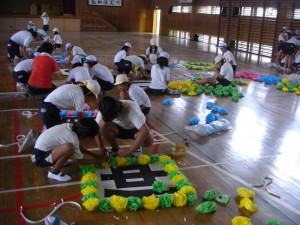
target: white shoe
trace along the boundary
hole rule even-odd
[[[49,171],[48,174],[48,178],[51,179],[57,180],[60,181],[70,181],[72,178],[68,175],[65,174],[61,172],[57,173],[59,174],[54,174]]]
[[[136,157],[141,156],[143,153],[142,149],[140,146],[139,148],[133,151],[133,156]]]

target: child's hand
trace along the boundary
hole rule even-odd
[[[131,152],[130,148],[125,148],[127,149],[120,149],[118,152],[118,156],[122,157],[126,157],[132,154],[132,150]]]

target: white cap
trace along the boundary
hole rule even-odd
[[[36,57],[40,55],[42,53],[38,52],[34,52],[34,57]]]
[[[34,22],[33,21],[29,21],[28,24],[33,25],[34,25]]]
[[[150,63],[155,64],[157,63],[157,55],[155,54],[150,54],[149,58],[150,62]]]
[[[127,42],[123,45],[128,47],[131,48],[132,48],[131,44],[128,42]]]
[[[150,38],[150,45],[156,45],[157,44],[156,39],[152,38],[151,40]]]
[[[125,82],[129,82],[129,80],[127,76],[128,75],[123,74],[119,74],[116,78],[116,81],[114,85],[119,85]]]
[[[221,55],[219,55],[215,57],[215,64],[219,63],[223,58],[223,56]]]
[[[217,47],[222,48],[227,48],[227,44],[226,43],[222,43]]]
[[[97,58],[93,55],[88,55],[85,60],[85,62],[97,62]]]
[[[59,28],[53,28],[53,30],[51,31],[55,32],[59,32]]]
[[[283,30],[287,30],[290,29],[286,26],[283,26],[282,29]]]
[[[67,43],[65,46],[65,48],[66,50],[72,47],[73,45],[71,43]]]
[[[42,38],[45,38],[47,34],[46,33],[43,29],[37,29],[36,31],[38,35]]]
[[[169,54],[166,52],[161,52],[160,55],[160,57],[165,57],[165,58],[169,59]]]
[[[82,63],[81,57],[78,55],[77,55],[72,59],[71,63],[73,64],[78,63]]]
[[[94,94],[97,99],[98,97],[98,96],[101,90],[101,88],[98,82],[95,80],[89,79],[91,80],[87,80],[86,83],[86,87]]]
[[[42,15],[43,16],[47,16],[47,12],[43,12]]]

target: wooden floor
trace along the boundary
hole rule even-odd
[[[81,211],[71,206],[62,207],[57,213],[65,223],[85,224],[130,225],[145,224],[149,225],[218,224],[222,225],[231,224],[231,219],[239,215],[248,216],[254,225],[263,225],[274,219],[285,225],[300,224],[300,151],[299,147],[300,133],[300,97],[292,93],[286,93],[276,90],[275,85],[267,85],[249,80],[249,86],[237,86],[244,96],[239,102],[233,102],[230,97],[216,97],[212,95],[190,96],[184,95],[180,97],[164,96],[150,96],[153,105],[148,119],[153,129],[162,134],[174,133],[165,136],[173,143],[183,144],[185,137],[189,136],[191,140],[188,153],[184,156],[174,158],[181,170],[197,190],[198,198],[193,206],[177,208],[150,210],[141,209],[137,212],[126,211],[109,213]],[[62,184],[47,179],[47,169],[36,168],[31,162],[29,152],[18,154],[18,146],[12,146],[8,148],[0,148],[0,225],[26,224],[20,216],[20,207],[23,206],[24,213],[30,220],[40,220],[51,212],[56,204],[63,200],[75,201],[81,204],[80,179],[79,167],[75,165],[65,167],[64,171],[74,178],[71,182]],[[6,57],[6,43],[12,34],[1,32],[0,37],[0,144],[14,143],[16,135],[27,134],[30,129],[41,131],[43,125],[37,115],[30,118],[21,115],[23,111],[37,112],[39,101],[27,99],[21,96],[5,95],[3,93],[17,91]],[[113,57],[127,40],[133,45],[133,54],[144,53],[152,36],[148,33],[109,33],[84,32],[80,33],[62,33],[64,43],[69,42],[82,47],[86,53],[96,55],[100,63],[113,69]],[[170,62],[183,64],[188,61],[199,61],[212,62],[216,53],[215,47],[195,42],[162,36],[159,36],[159,43],[163,50],[170,53]],[[231,129],[225,132],[203,137],[185,131],[183,127],[187,126],[190,118],[199,117],[201,123],[205,123],[205,117],[209,112],[206,105],[209,101],[228,110],[229,114],[223,117],[231,123]],[[269,194],[263,187],[254,189],[256,195],[253,201],[259,208],[256,213],[250,214],[240,209],[236,196],[236,189],[262,183],[265,177],[273,178],[273,182],[268,187],[270,192],[279,196],[279,198]],[[203,200],[203,193],[213,188],[232,197],[227,206],[217,205],[216,212],[209,214],[200,214],[195,209]],[[238,70],[252,70],[260,74],[273,75],[277,72],[265,66],[268,60],[258,63],[243,55],[237,54]],[[166,153],[171,144],[160,144],[145,150],[149,153]],[[181,67],[171,69],[172,79],[188,79],[183,74],[189,73]],[[94,110],[97,105],[97,101],[92,97],[86,101]],[[167,106],[162,104],[164,99],[172,99],[174,104]],[[91,141],[84,146],[88,148],[96,148],[95,142]],[[113,90],[107,94],[116,96],[117,91]]]

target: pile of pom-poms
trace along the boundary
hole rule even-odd
[[[300,95],[300,84],[297,82],[291,82],[288,78],[284,78],[283,80],[282,78],[282,82],[278,82],[276,85],[276,87],[277,89],[282,91],[285,92],[295,92],[296,95]]]
[[[256,81],[257,81],[260,76],[260,75],[252,71],[246,70],[243,70],[236,72],[235,77],[238,78],[243,78],[250,79]]]
[[[142,155],[136,158],[132,156],[125,158],[118,157],[114,158],[110,158],[108,162],[96,165],[98,167],[107,168],[111,167],[115,168],[119,166],[138,165],[145,165],[151,163],[160,163],[167,174],[167,176],[177,188],[177,192],[171,194],[165,193],[168,189],[165,184],[158,182],[154,182],[152,185],[153,194],[149,196],[138,197],[132,196],[126,198],[121,196],[113,195],[113,196],[100,199],[99,195],[96,171],[96,167],[94,166],[85,166],[81,168],[81,173],[82,177],[81,182],[81,189],[83,205],[88,211],[95,211],[99,210],[103,212],[121,211],[125,210],[136,211],[142,208],[150,210],[154,210],[159,207],[164,208],[168,208],[173,206],[178,207],[189,206],[193,205],[197,198],[197,192],[196,190],[187,179],[185,175],[180,172],[178,167],[174,161],[169,156],[163,155]],[[154,194],[160,193],[159,198]]]
[[[52,57],[57,63],[62,65],[70,63],[69,62],[69,58],[66,56],[59,56],[53,55]]]
[[[187,62],[185,65],[187,69],[194,70],[202,70],[213,71],[214,69],[214,64],[205,62]]]
[[[172,105],[173,103],[174,102],[170,99],[164,99],[163,101],[163,105]]]
[[[77,118],[78,116],[78,112],[73,110],[63,110],[60,112],[60,116],[63,117],[69,117],[74,118],[72,117]],[[99,111],[97,110],[91,111],[93,110],[87,110],[89,111],[84,111],[86,117],[96,117]]]
[[[282,81],[282,78],[272,75],[263,75],[259,77],[257,81],[260,82],[267,84],[274,84],[276,85],[277,83]]]
[[[213,134],[229,129],[230,125],[229,121],[225,119],[222,118],[211,122],[208,124],[201,124],[190,126],[185,126],[184,129],[187,130],[192,131],[201,136],[206,136],[212,134]]]
[[[215,106],[213,102],[207,102],[206,108],[207,107],[209,109],[211,109],[213,113],[219,113],[221,115],[227,115],[228,113],[227,109],[223,107],[219,108],[220,107]]]
[[[240,199],[241,199],[239,204],[239,208],[243,208],[252,213],[256,212],[258,209],[258,207],[253,203],[253,199],[255,195],[255,192],[252,190],[245,188],[239,187],[241,188],[237,188],[237,194]]]

